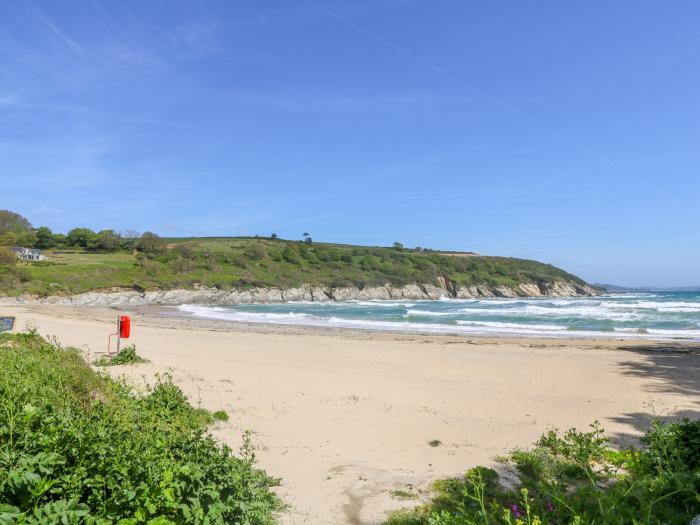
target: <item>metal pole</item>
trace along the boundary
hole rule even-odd
[[[118,319],[117,326],[118,328],[117,333],[117,355],[120,351],[120,347],[121,331],[121,319],[118,315]]]

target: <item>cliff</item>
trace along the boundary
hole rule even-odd
[[[219,290],[215,288],[201,287],[191,290],[182,289],[140,292],[132,290],[95,291],[69,296],[52,296],[41,298],[25,295],[18,299],[22,301],[61,305],[84,306],[122,306],[204,304],[236,304],[299,301],[321,302],[359,300],[432,300],[444,298],[531,297],[560,297],[597,295],[598,291],[590,286],[559,282],[519,284],[515,287],[479,285],[457,288],[445,282],[443,286],[414,284],[397,287],[389,285],[360,288],[352,287],[326,288],[310,285],[284,289],[278,288],[252,288],[245,290]]]

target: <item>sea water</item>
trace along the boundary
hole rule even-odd
[[[614,294],[594,297],[553,298],[504,298],[374,301],[322,302],[296,302],[223,306],[183,305],[179,307],[181,312],[197,317],[251,323],[260,323],[428,333],[547,337],[607,337],[700,340],[700,293],[691,292]]]

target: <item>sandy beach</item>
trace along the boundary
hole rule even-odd
[[[391,491],[406,490],[422,497],[433,480],[457,475],[478,464],[501,468],[493,457],[529,444],[550,427],[585,427],[597,418],[618,446],[633,443],[653,417],[700,416],[700,344],[604,339],[520,339],[416,335],[249,325],[176,317],[163,310],[122,311],[133,316],[132,342],[150,364],[111,368],[109,373],[128,376],[134,383],[152,382],[156,373],[170,372],[194,405],[229,412],[230,422],[217,424],[212,433],[236,449],[245,430],[252,431],[260,466],[283,480],[278,492],[291,507],[279,520],[285,524],[377,524],[392,510],[417,504],[420,500],[400,500]],[[42,335],[55,336],[65,345],[74,346],[91,355],[104,351],[119,311],[105,308],[75,308],[5,302],[0,304],[0,316],[16,315],[18,330],[33,325]],[[429,446],[431,440],[439,440],[440,446]]]

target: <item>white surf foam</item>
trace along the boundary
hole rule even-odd
[[[198,317],[239,322],[347,328],[371,330],[444,334],[458,334],[520,336],[531,337],[582,337],[591,338],[596,337],[647,338],[665,338],[700,339],[700,330],[673,330],[651,329],[641,332],[637,329],[627,328],[618,328],[613,331],[572,330],[566,326],[553,324],[530,324],[524,323],[469,320],[459,320],[454,324],[423,323],[404,321],[357,319],[352,319],[335,316],[324,317],[295,312],[253,312],[240,310],[230,307],[223,307],[192,305],[183,305],[177,308],[182,312]]]

